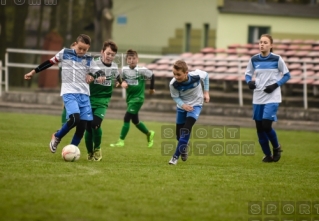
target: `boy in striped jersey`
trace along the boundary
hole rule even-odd
[[[104,42],[101,52],[101,56],[92,60],[91,68],[90,73],[95,79],[94,83],[90,83],[90,100],[92,108],[93,116],[93,121],[88,121],[85,134],[85,141],[88,154],[88,161],[100,161],[102,158],[102,154],[100,144],[101,144],[102,134],[101,124],[103,119],[105,115],[112,95],[114,84],[114,80],[116,79],[118,84],[121,84],[121,79],[118,70],[118,65],[115,63],[113,61],[116,55],[118,48],[114,42],[109,40]]]
[[[145,92],[145,81],[150,79],[150,88],[149,93],[153,95],[155,91],[154,86],[154,76],[152,72],[144,67],[138,67],[138,55],[136,51],[129,49],[126,54],[126,61],[128,66],[123,67],[122,74],[122,78],[123,82],[121,83],[122,88],[126,88],[127,98],[126,97],[127,107],[127,111],[124,117],[124,123],[122,127],[120,136],[119,140],[115,143],[109,145],[112,147],[124,147],[124,140],[129,130],[130,126],[130,121],[132,121],[136,128],[146,135],[148,147],[153,147],[153,140],[155,132],[147,129],[143,122],[139,121],[138,113],[144,102]]]
[[[176,150],[174,154],[169,162],[172,165],[176,165],[180,155],[183,161],[186,161],[188,157],[187,146],[189,141],[192,128],[199,116],[202,109],[203,102],[208,103],[210,99],[209,92],[209,80],[208,73],[197,69],[197,70],[188,73],[188,67],[186,63],[181,60],[177,60],[173,66],[173,71],[174,77],[169,84],[171,96],[177,105],[176,116],[176,136],[178,143]],[[201,81],[203,82],[204,86],[204,94],[202,88]]]
[[[246,81],[250,89],[253,90],[253,119],[255,120],[258,138],[262,150],[265,155],[262,161],[265,162],[276,162],[280,160],[282,150],[275,131],[272,127],[272,122],[277,120],[277,111],[282,98],[281,97],[281,92],[280,87],[290,79],[290,73],[283,59],[279,55],[272,53],[273,39],[269,34],[264,34],[260,37],[259,44],[260,53],[252,56],[247,66],[245,76]],[[271,152],[269,144],[269,140],[273,147],[273,155]],[[256,74],[255,81],[252,81],[252,76]]]
[[[76,129],[71,144],[78,146],[83,136],[87,121],[92,121],[92,112],[89,97],[90,93],[88,84],[94,80],[92,76],[88,75],[92,58],[86,54],[91,44],[91,40],[89,36],[82,34],[77,37],[77,38],[73,49],[64,48],[51,59],[46,61],[30,72],[26,74],[23,79],[30,80],[34,74],[46,69],[57,63],[61,62],[62,72],[61,71],[62,79],[61,94],[67,114],[69,118],[67,122],[62,127],[62,128],[55,133],[53,133],[49,146],[51,152],[55,153],[58,145],[63,137],[73,128],[76,127]]]

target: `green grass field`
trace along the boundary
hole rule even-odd
[[[148,128],[156,130],[154,148],[146,148],[146,137],[132,125],[124,148],[113,148],[108,145],[117,140],[123,121],[106,119],[103,123],[103,160],[99,162],[87,162],[84,141],[80,143],[81,157],[79,161],[70,163],[62,161],[61,154],[62,147],[70,142],[74,129],[62,141],[56,154],[50,153],[48,146],[52,132],[60,128],[60,116],[54,116],[7,113],[0,113],[0,126],[0,220],[6,221],[23,220],[77,221],[110,220],[195,220],[225,221],[242,220],[263,220],[268,217],[265,210],[259,215],[251,215],[248,205],[256,201],[264,206],[270,201],[281,206],[287,201],[298,205],[302,201],[308,205],[319,203],[319,178],[318,174],[319,164],[318,133],[299,131],[288,131],[276,130],[284,150],[282,159],[277,163],[261,163],[263,155],[257,143],[255,147],[255,155],[251,156],[190,156],[187,162],[179,161],[177,166],[168,166],[169,156],[162,156],[161,143],[167,140],[161,139],[161,129],[163,125],[173,125],[156,122],[145,122]],[[256,130],[241,128],[241,141],[257,141]],[[305,217],[309,220],[319,215],[300,215],[296,206],[294,214],[285,216],[280,212],[276,217],[281,221],[285,217],[295,220]]]

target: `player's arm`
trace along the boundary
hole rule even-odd
[[[204,85],[204,95],[203,93],[204,97],[204,102],[208,103],[210,101],[209,88],[209,79],[207,71],[206,73],[205,71],[206,75],[203,81]]]
[[[62,51],[65,49],[63,49],[53,57],[50,59],[44,62],[34,69],[28,73],[24,75],[24,79],[29,80],[31,79],[33,75],[42,71],[46,69],[59,62],[60,62],[60,54],[64,52]]]
[[[256,88],[255,81],[252,81],[252,77],[254,72],[254,68],[251,60],[251,58],[247,66],[245,74],[245,80],[248,85],[249,89],[254,90]]]
[[[155,77],[153,73],[152,74],[150,81],[150,85],[149,94],[151,94],[151,95],[155,93]]]
[[[267,86],[265,87],[264,92],[269,93],[271,93],[280,86],[281,86],[287,82],[291,77],[290,73],[282,58],[280,56],[280,59],[278,61],[278,69],[281,73],[285,73],[281,79],[275,83]]]

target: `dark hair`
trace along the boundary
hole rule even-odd
[[[182,70],[182,72],[186,73],[188,71],[188,67],[185,61],[179,60],[178,60],[174,63],[173,67],[174,69],[178,71],[178,70]]]
[[[126,54],[126,58],[129,56],[134,56],[138,57],[138,55],[137,51],[130,49],[128,50],[127,50]]]
[[[273,39],[271,35],[269,34],[262,34],[260,38],[263,37],[267,37],[270,41],[271,44],[273,44]],[[271,47],[270,52],[273,52],[273,48],[272,49]]]
[[[102,51],[105,51],[107,47],[110,47],[112,51],[117,53],[118,49],[117,45],[112,41],[110,40],[108,40],[103,43]]]
[[[84,43],[88,45],[91,45],[91,39],[88,35],[82,34],[81,34],[77,37],[76,41],[77,43],[80,42]]]

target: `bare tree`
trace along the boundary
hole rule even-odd
[[[103,41],[110,39],[112,39],[112,26],[114,19],[114,17],[112,13],[113,4],[113,0],[95,0],[95,16],[96,14],[94,21],[94,40],[95,38],[94,45],[94,49],[96,50],[100,50],[101,45]]]

